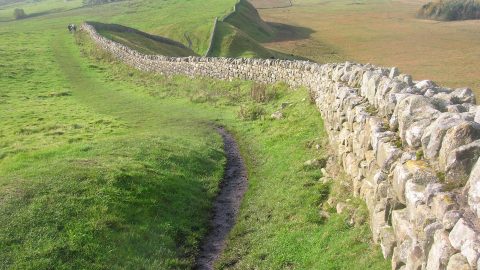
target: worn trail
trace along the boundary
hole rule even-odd
[[[196,264],[195,269],[200,270],[208,270],[213,269],[213,264],[219,257],[224,249],[226,237],[234,225],[237,214],[244,194],[247,188],[247,175],[245,165],[237,145],[232,135],[222,128],[216,128],[223,138],[224,144],[224,150],[226,154],[227,162],[223,180],[220,185],[220,191],[214,203],[210,231],[203,240],[198,258]]]

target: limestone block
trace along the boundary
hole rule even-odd
[[[440,192],[442,193],[437,193],[433,198],[430,206],[431,206],[432,213],[436,216],[438,220],[443,220],[444,215],[447,211],[456,210],[458,209],[458,205],[456,202],[453,194],[448,192]]]
[[[462,211],[458,210],[452,210],[445,212],[445,213],[443,217],[442,222],[443,227],[447,230],[451,230],[462,216]]]
[[[445,164],[445,179],[447,183],[458,183],[460,186],[466,183],[474,166],[476,162],[480,156],[480,139],[466,145],[462,145],[448,153]]]
[[[468,203],[473,210],[476,211],[477,216],[480,217],[480,159],[478,159],[471,173],[468,182],[469,180],[469,190]]]
[[[411,252],[412,246],[412,242],[409,238],[395,247],[392,254],[392,270],[396,270],[403,269],[401,268],[406,266],[407,260],[408,257]]]
[[[480,138],[480,124],[475,122],[463,121],[450,128],[446,133],[441,144],[438,161],[440,166],[440,170],[444,171],[447,163],[447,156],[455,149],[461,146],[471,143]]]
[[[424,266],[425,255],[423,249],[417,244],[418,245],[413,245],[410,250],[410,252],[407,257],[406,268],[404,269],[413,270],[422,270]]]
[[[424,156],[429,159],[433,159],[437,158],[440,150],[442,146],[443,139],[448,130],[452,127],[459,124],[460,122],[464,121],[461,114],[449,113],[442,113],[435,121],[426,128],[424,132],[421,140]]]
[[[415,123],[420,121],[416,128],[415,127],[409,132],[411,133],[410,140],[411,140],[417,137],[422,137],[423,128],[417,130],[418,127],[426,126],[427,122],[431,122],[437,118],[440,114],[440,113],[430,99],[426,97],[418,95],[410,95],[398,103],[395,109],[394,114],[396,120],[397,118],[399,135],[402,140],[405,144],[409,144],[406,140],[406,133],[409,128]],[[419,144],[414,139],[412,143]]]
[[[455,249],[460,250],[462,254],[466,257],[470,265],[473,266],[476,264],[478,257],[478,235],[479,237],[478,231],[474,226],[474,225],[463,218],[460,218],[453,228],[449,235],[449,239],[451,244]]]
[[[409,220],[408,215],[407,209],[402,209],[400,210],[393,210],[392,213],[392,225],[395,236],[397,241],[402,242],[407,239],[409,239],[413,238],[413,230],[412,225]]]
[[[429,89],[433,88],[437,86],[433,81],[429,80],[423,80],[419,82],[417,82],[414,86],[415,88],[420,89]]]
[[[434,237],[435,233],[439,230],[444,230],[443,226],[441,222],[436,221],[426,226],[423,230],[422,241],[423,239],[423,246],[424,250],[429,251],[434,242]]]
[[[402,203],[406,204],[405,191],[405,185],[410,179],[412,183],[421,185],[426,186],[437,181],[436,174],[424,161],[418,161],[410,160],[402,164],[398,162],[392,172],[392,187],[397,199]],[[428,194],[424,195],[424,201],[426,202],[428,198]],[[425,188],[425,193],[427,190]]]
[[[380,229],[380,244],[383,256],[386,259],[391,257],[393,252],[393,248],[395,247],[396,243],[395,234],[394,236],[393,230],[391,226],[385,226]]]
[[[446,270],[472,270],[469,265],[467,260],[461,253],[457,253],[450,257]]]
[[[393,170],[392,175],[393,173],[392,182],[392,187],[397,199],[401,202],[405,204],[406,204],[405,191],[405,187],[406,183],[412,176],[410,172],[404,164],[398,163]]]
[[[398,148],[391,143],[391,142],[383,140],[380,140],[378,143],[377,153],[376,151],[377,164],[381,169],[385,171],[389,171],[391,167],[398,158],[400,158],[403,152]]]
[[[451,101],[455,104],[470,103],[475,104],[476,102],[475,96],[472,90],[468,88],[459,88],[450,93]]]
[[[406,201],[407,209],[409,213],[409,219],[411,220],[415,220],[417,207],[420,205],[425,203],[425,197],[424,193],[425,189],[425,186],[414,183],[412,180],[408,180],[405,185],[405,197]]]
[[[409,213],[409,217],[415,227],[424,229],[427,226],[435,222],[436,221],[436,217],[432,214],[430,207],[424,204],[421,204],[416,207],[415,211]]]
[[[455,249],[451,245],[449,241],[448,234],[445,230],[439,230],[435,232],[434,238],[434,242],[428,254],[428,258],[426,268],[426,270],[435,270],[446,269],[450,256],[455,253]]]
[[[393,79],[395,77],[399,75],[400,73],[399,69],[397,67],[393,67],[393,69],[392,67],[389,74],[389,78]]]

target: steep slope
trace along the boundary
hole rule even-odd
[[[271,39],[275,35],[275,31],[269,24],[262,20],[256,9],[252,4],[245,0],[240,0],[235,6],[235,10],[230,14],[222,20],[240,29],[252,38],[259,42],[263,42]]]
[[[260,58],[291,59],[305,59],[291,54],[286,54],[266,48],[261,43],[271,40],[276,36],[276,30],[266,22],[262,20],[254,6],[246,0],[241,0],[234,6],[234,10],[217,23],[212,41],[212,49],[208,56]]]
[[[270,51],[262,46],[252,38],[241,30],[230,24],[223,22],[218,22],[213,42],[213,49],[210,56],[235,57],[244,57],[267,58],[275,57],[274,52]]]
[[[135,29],[117,24],[107,24],[96,22],[88,22],[95,27],[100,34],[112,40],[125,45],[142,53],[147,54],[158,54],[168,56],[192,56],[197,54],[194,51],[179,42],[166,38],[149,34]]]

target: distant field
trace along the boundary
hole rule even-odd
[[[277,8],[288,7],[292,5],[292,4],[290,0],[252,0],[250,1],[256,8],[260,9]]]
[[[208,5],[204,1],[194,0],[190,1],[178,0],[159,1],[153,0],[133,0],[90,7],[82,7],[82,0],[76,0],[65,2],[61,0],[43,0],[35,3],[17,3],[0,7],[0,22],[28,24],[33,23],[43,27],[47,16],[64,18],[65,23],[61,30],[65,29],[68,23],[80,23],[85,20],[99,21],[105,23],[116,23],[138,29],[152,34],[164,36],[188,45],[187,36],[192,43],[192,50],[199,54],[203,54],[208,46],[208,40],[212,27],[214,18],[226,15],[231,9],[236,0],[208,0]],[[19,21],[13,21],[13,11],[16,7],[24,9],[27,15],[38,14],[32,17]],[[39,21],[34,21],[37,17]]]
[[[4,5],[0,5],[0,21],[10,21],[14,19],[13,15],[14,9],[19,7],[25,10],[25,11],[28,16],[35,17],[63,11],[76,8],[82,6],[82,0],[60,1],[53,0],[31,1],[17,1],[14,0],[10,1],[6,1]]]
[[[480,58],[480,21],[438,22],[416,19],[415,14],[424,2],[419,0],[366,0],[362,1],[346,0],[329,1],[325,0],[293,0],[293,8],[259,10],[264,20],[293,25],[311,29],[309,37],[297,39],[289,31],[277,41],[265,44],[267,47],[288,53],[297,54],[321,62],[332,62],[352,60],[364,63],[372,63],[383,66],[398,66],[402,72],[412,74],[416,80],[431,79],[445,86],[452,87],[470,86],[480,96],[480,70],[477,63]]]

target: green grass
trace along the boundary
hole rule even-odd
[[[222,21],[218,21],[213,43],[213,48],[209,56],[232,57],[257,58],[294,59],[306,59],[301,57],[290,54],[283,53],[263,47],[260,43],[270,40],[275,37],[276,30],[260,18],[258,12],[249,2],[242,0],[236,6],[236,11],[228,16]]]
[[[59,1],[57,0],[44,0],[40,1],[24,1],[9,3],[5,5],[0,5],[0,22],[5,21],[9,21],[14,20],[14,12],[15,8],[20,7],[24,9],[27,15],[31,17],[36,17],[54,13],[62,12],[68,10],[74,9],[82,6],[82,0]]]
[[[115,24],[107,24],[95,23],[89,22],[94,26],[98,33],[109,39],[127,46],[144,54],[151,55],[160,54],[158,55],[185,57],[186,56],[192,56],[196,55],[193,51],[182,44],[176,41],[157,36],[153,36],[138,30]]]
[[[273,57],[273,53],[267,49],[263,47],[258,43],[246,34],[237,28],[227,23],[221,22],[219,21],[217,24],[217,31],[213,41],[214,46],[211,55],[214,56],[219,56],[242,57],[265,58]]]
[[[301,57],[282,53],[265,48],[259,43],[241,30],[227,23],[219,21],[217,24],[217,31],[213,43],[214,44],[213,49],[210,55],[217,57],[234,57],[257,58],[295,59],[300,59]]]
[[[378,248],[370,243],[368,225],[345,226],[346,217],[333,214],[329,220],[321,220],[319,213],[328,193],[336,188],[319,183],[320,171],[302,167],[304,160],[326,156],[325,152],[306,147],[311,141],[325,141],[322,121],[304,90],[293,91],[282,84],[268,87],[269,99],[256,99],[250,82],[224,82],[206,79],[192,79],[180,76],[171,78],[140,72],[127,67],[94,48],[87,38],[80,35],[78,41],[66,31],[65,24],[86,19],[107,21],[148,28],[148,24],[172,19],[162,19],[163,12],[171,12],[173,7],[191,4],[192,10],[204,1],[167,1],[142,15],[143,6],[135,6],[139,1],[129,1],[58,13],[7,23],[0,23],[0,122],[0,250],[0,269],[190,269],[198,247],[198,242],[206,231],[210,207],[223,171],[225,160],[220,136],[211,128],[212,123],[223,124],[236,135],[248,166],[249,188],[243,203],[239,221],[230,237],[227,252],[218,264],[228,268],[256,267],[262,269],[348,269],[354,261],[356,266],[371,269],[387,268],[388,262],[382,259]],[[254,121],[239,119],[240,106],[261,108],[262,113]],[[285,119],[274,121],[268,117],[285,102],[292,103],[284,109]],[[193,23],[187,15],[180,15],[185,20],[183,24]],[[156,17],[146,16],[154,11],[158,12]],[[202,15],[190,14],[194,19]]]
[[[1,115],[2,157],[0,168],[0,214],[5,222],[0,225],[0,264],[2,268],[33,269],[66,268],[110,269],[115,268],[142,268],[157,269],[174,268],[187,269],[191,266],[201,236],[205,233],[210,205],[223,171],[224,160],[220,138],[205,122],[212,117],[207,112],[191,109],[186,100],[153,100],[138,92],[143,87],[106,76],[105,68],[82,59],[71,37],[66,34],[19,35],[17,31],[4,40],[2,51],[6,51],[7,64],[3,66]],[[49,70],[44,69],[45,63],[51,63]],[[30,54],[23,53],[28,47]]]
[[[249,36],[255,40],[259,42],[264,42],[270,40],[275,34],[274,29],[260,18],[256,9],[247,1],[241,0],[237,6],[235,13],[227,17],[224,21],[232,25],[241,30]]]
[[[43,0],[34,4],[23,2],[0,8],[0,21],[8,21],[13,19],[13,8],[23,8],[28,15],[34,12],[39,13],[40,16],[12,22],[6,24],[26,25],[39,24],[37,28],[44,27],[55,27],[65,31],[68,23],[75,23],[79,24],[85,21],[98,21],[104,23],[114,23],[131,27],[152,34],[166,37],[188,45],[187,37],[192,43],[192,50],[198,54],[204,54],[209,44],[209,38],[215,17],[222,17],[228,13],[235,4],[235,0],[208,0],[208,5],[202,0],[167,0],[163,1],[153,0],[130,0],[95,6],[81,7],[81,0],[69,1],[65,3],[61,0]],[[53,21],[57,22],[62,21],[62,25],[57,24],[51,25]],[[63,7],[68,4],[68,8]],[[32,4],[35,8],[31,8]]]

